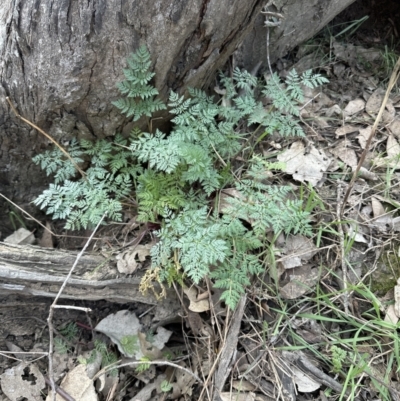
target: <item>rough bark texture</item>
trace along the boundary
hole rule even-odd
[[[273,62],[284,56],[293,48],[309,39],[317,33],[323,28],[339,13],[356,0],[309,0],[305,1],[293,0],[273,0],[268,8],[268,11],[281,14],[285,17],[281,22],[280,26],[270,28],[270,60]],[[267,67],[266,29],[264,25],[265,16],[260,14],[257,19],[250,32],[246,37],[239,51],[240,59],[238,63],[248,70],[250,70],[261,61],[264,68]]]
[[[10,97],[22,115],[49,133],[60,143],[73,137],[92,139],[113,135],[124,127],[128,130],[127,122],[111,104],[118,96],[115,84],[121,80],[126,57],[141,44],[147,44],[153,58],[157,87],[165,98],[169,89],[184,90],[187,86],[204,87],[212,80],[216,71],[221,68],[250,30],[267,0],[20,0],[2,0],[0,4],[0,191],[27,210],[32,210],[31,202],[47,184],[44,174],[32,163],[31,158],[45,149],[49,141],[14,116],[5,100],[6,95]],[[273,45],[275,58],[314,33],[352,0],[315,0],[311,1],[275,0],[271,7],[286,14],[282,27],[276,29]],[[265,33],[262,29],[246,42],[264,49]],[[0,198],[0,221],[4,223],[8,205]],[[250,62],[261,59],[260,53],[249,51],[244,55]],[[3,225],[2,236],[9,234],[11,228]]]
[[[0,242],[0,295],[17,294],[17,295],[55,297],[66,278],[78,254],[70,251],[61,251],[47,248],[13,245]],[[80,259],[68,284],[62,294],[62,298],[93,301],[103,299],[116,302],[141,302],[147,304],[157,304],[157,300],[151,292],[145,295],[139,292],[140,275],[135,275],[133,278],[118,274],[114,258],[107,259],[100,255],[86,254]],[[176,301],[176,295],[171,291],[168,295],[168,302]]]

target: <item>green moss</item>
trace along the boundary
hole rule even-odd
[[[378,267],[372,275],[371,286],[371,290],[379,295],[384,295],[390,290],[397,284],[397,280],[400,276],[400,257],[392,250],[387,251],[383,251],[378,261]]]

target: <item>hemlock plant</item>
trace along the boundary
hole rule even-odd
[[[271,230],[276,234],[281,232],[308,235],[312,233],[307,213],[303,210],[301,201],[293,200],[290,187],[270,185],[265,182],[265,173],[268,168],[279,168],[256,155],[242,165],[246,172],[240,177],[232,172],[237,156],[251,136],[261,128],[264,132],[258,140],[269,133],[278,132],[286,136],[304,136],[303,132],[296,120],[298,113],[297,104],[303,97],[302,84],[313,88],[327,81],[322,76],[308,72],[299,77],[294,71],[290,73],[283,87],[277,75],[273,75],[261,89],[261,93],[272,100],[272,107],[268,110],[255,96],[255,91],[259,86],[257,79],[247,72],[235,69],[232,77],[220,76],[223,98],[218,104],[202,91],[190,88],[188,99],[171,91],[168,106],[172,117],[173,129],[167,134],[160,131],[142,132],[135,127],[128,140],[117,134],[112,142],[103,139],[92,143],[85,140],[71,142],[68,151],[75,164],[90,161],[84,177],[79,178],[72,162],[57,148],[37,156],[33,160],[56,179],[34,202],[55,219],[66,219],[66,229],[80,229],[97,224],[106,211],[109,220],[122,221],[122,202],[134,194],[138,207],[138,219],[143,222],[157,222],[162,226],[155,234],[159,240],[151,251],[151,272],[157,272],[156,279],[169,282],[178,277],[187,277],[197,284],[208,275],[213,279],[216,287],[225,289],[221,298],[233,309],[253,276],[265,270],[256,253],[264,246],[266,230]],[[117,86],[124,97],[112,103],[123,113],[137,120],[143,116],[149,120],[154,112],[167,107],[157,98],[158,92],[150,83],[152,78],[150,54],[144,46],[128,59],[128,68],[124,70],[125,80]],[[220,211],[220,189],[233,186],[239,196],[226,199],[227,205]]]

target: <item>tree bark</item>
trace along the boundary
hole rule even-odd
[[[284,17],[278,26],[270,28],[270,45],[269,50],[271,63],[286,55],[287,53],[298,45],[306,41],[315,35],[323,28],[338,14],[356,0],[309,0],[305,1],[291,0],[274,0],[271,5],[267,7],[268,11],[282,15]],[[261,61],[262,67],[267,68],[267,53],[265,19],[265,15],[260,14],[257,18],[249,33],[246,37],[239,51],[240,59],[238,60],[239,64],[248,70],[250,70]]]
[[[110,136],[121,130],[128,132],[131,126],[110,102],[120,97],[115,84],[121,80],[126,57],[142,44],[146,44],[151,53],[156,74],[155,83],[164,99],[170,89],[183,92],[188,86],[205,88],[250,31],[267,0],[13,0],[3,0],[0,4],[0,192],[28,211],[37,211],[30,203],[48,184],[48,179],[31,160],[33,156],[44,151],[50,143],[41,134],[15,117],[4,97],[9,96],[22,116],[35,123],[62,144],[74,137],[92,139]],[[314,0],[310,1],[270,0],[272,9],[285,14],[285,19],[275,31],[272,43],[274,57],[278,57],[318,30],[352,0]],[[259,27],[258,35],[247,40],[246,65],[265,59],[265,55],[252,50],[255,45],[265,49],[265,31]],[[0,221],[3,225],[2,236],[8,235],[12,229],[7,217],[8,205],[0,197]]]

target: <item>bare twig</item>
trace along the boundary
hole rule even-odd
[[[48,352],[40,351],[0,351],[1,354],[13,354],[18,355],[16,354],[31,355],[40,355],[44,356],[48,355]]]
[[[188,369],[172,362],[161,360],[155,360],[151,361],[146,361],[145,364],[152,365],[170,366],[184,371],[197,380],[199,384],[204,385],[204,382],[194,373]],[[142,364],[145,362],[139,361],[133,361],[126,363],[120,364],[120,361],[117,362],[106,367],[102,369],[93,377],[93,381],[97,380],[100,376],[107,372],[117,368],[121,368],[129,366],[137,366]]]
[[[115,400],[114,399],[114,397],[119,383],[118,379],[117,381],[115,381],[108,393],[106,400],[107,401]]]
[[[71,276],[80,259],[86,250],[91,241],[98,229],[106,215],[106,212],[102,217],[91,235],[87,240],[85,245],[81,251],[77,256],[75,261],[63,283],[52,304],[50,307],[49,315],[47,320],[49,329],[49,365],[48,363],[49,381],[51,386],[53,397],[53,401],[56,401],[56,389],[54,381],[53,368],[53,363],[52,358],[54,350],[53,322],[54,310],[56,309],[58,300],[59,299]]]
[[[13,202],[11,200],[1,193],[0,192],[0,196],[3,198],[12,205],[25,214],[38,224],[47,231],[51,233],[52,235],[57,236],[59,236],[58,235],[52,232],[49,228],[44,225],[23,209],[19,206]]]
[[[350,195],[352,191],[353,187],[363,163],[369,150],[370,145],[372,140],[376,133],[378,125],[381,119],[391,92],[397,81],[400,75],[399,71],[400,67],[400,56],[394,68],[390,78],[386,92],[377,116],[366,144],[357,166],[353,173],[352,178],[347,188],[342,204],[340,212],[340,216],[343,216],[345,206]]]
[[[341,206],[342,204],[341,199],[342,187],[339,181],[337,191],[337,208],[338,230],[340,247],[341,257],[341,265],[343,278],[342,283],[343,281],[344,299],[344,309],[346,314],[349,313],[349,294],[347,290],[347,282],[348,278],[347,273],[347,265],[345,251],[344,236],[343,227],[341,219]]]
[[[343,391],[343,386],[338,382],[325,373],[320,369],[315,366],[310,362],[308,358],[301,353],[296,354],[296,364],[299,368],[315,377],[318,382],[331,388],[339,393]]]
[[[61,145],[48,134],[36,125],[30,121],[20,115],[12,103],[9,97],[6,97],[6,99],[16,116],[23,121],[38,131],[57,146],[66,156],[71,162],[77,170],[82,176],[85,179],[86,175],[82,169],[80,169],[80,168],[69,154]]]
[[[85,312],[92,312],[92,310],[90,308],[80,307],[65,305],[54,305],[53,308],[58,309],[64,309],[77,310]]]
[[[76,400],[61,388],[59,386],[55,385],[55,390],[57,394],[58,394],[66,400],[69,401],[74,401]],[[49,385],[51,385],[51,381],[45,375],[44,378],[45,382]]]
[[[31,215],[19,206],[4,195],[0,192],[0,197],[4,198],[4,199],[16,208],[26,215],[35,222],[51,234],[56,237],[60,237],[79,238],[85,239],[88,237],[78,236],[73,236],[60,234],[56,234],[45,225]],[[97,238],[93,237],[93,239],[100,239],[102,238]]]
[[[242,296],[232,317],[232,321],[230,323],[229,331],[224,342],[224,345],[220,354],[220,362],[215,375],[214,401],[219,399],[219,395],[231,371],[234,362],[237,349],[238,337],[246,303],[246,297]]]
[[[13,351],[0,351],[0,356],[2,356],[8,359],[20,362],[22,362],[26,361],[26,357],[27,357],[39,354],[40,356],[37,357],[32,359],[32,358],[29,359],[29,363],[32,363],[37,361],[43,358],[48,357],[48,352],[33,352]],[[21,354],[21,357],[19,358],[11,356],[12,354],[17,355]]]

